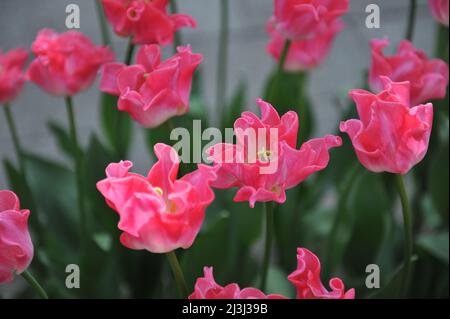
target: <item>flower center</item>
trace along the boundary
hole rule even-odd
[[[271,151],[264,148],[257,153],[258,159],[262,162],[269,162],[271,159],[272,153]]]
[[[272,186],[270,190],[275,193],[279,195],[281,192],[281,187],[279,185],[276,185]]]
[[[168,201],[167,206],[167,212],[170,213],[175,213],[177,212],[177,208],[176,204],[172,201]]]
[[[165,201],[166,205],[166,212],[169,213],[176,213],[177,211],[177,205],[172,201],[171,200],[162,198]],[[154,192],[158,194],[161,198],[162,196],[163,198],[164,192],[160,187],[153,187]]]
[[[153,190],[160,196],[162,196],[164,194],[163,190],[159,187],[154,187]]]

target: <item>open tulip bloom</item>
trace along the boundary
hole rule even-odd
[[[19,94],[22,89],[25,82],[25,77],[23,71],[23,69],[28,58],[28,53],[25,49],[19,48],[3,53],[0,49],[0,105],[11,101]]]
[[[449,67],[442,59],[429,59],[427,55],[421,50],[415,48],[409,40],[402,40],[399,45],[397,53],[391,56],[385,56],[382,50],[389,45],[389,39],[379,40],[374,38],[371,42],[372,54],[372,60],[369,75],[369,83],[373,91],[380,92],[385,88],[383,76],[388,77],[395,82],[409,82],[410,99],[413,106],[436,99],[441,99],[445,97],[449,78]]]
[[[415,165],[423,159],[427,151],[432,128],[433,112],[433,105],[430,103],[414,106],[410,104],[410,82],[392,82],[388,77],[381,77],[385,89],[377,95],[363,90],[353,90],[349,93],[356,105],[360,119],[353,119],[341,123],[340,130],[348,134],[352,142],[359,160],[368,170],[375,172],[385,172],[405,174]]]
[[[179,160],[177,153],[169,146],[162,144],[157,144],[154,148],[158,161],[149,172],[147,176],[143,176],[129,172],[132,166],[131,161],[124,161],[110,164],[106,170],[107,178],[97,183],[97,187],[105,198],[109,206],[115,210],[120,216],[119,229],[123,232],[120,239],[122,244],[128,248],[140,250],[144,249],[154,253],[167,253],[179,248],[187,249],[191,246],[198,233],[203,222],[206,207],[214,200],[214,194],[210,187],[210,182],[216,178],[215,173],[208,167],[200,164],[196,171],[177,179]]]
[[[191,16],[184,14],[167,14],[168,0],[101,0],[108,20],[112,25],[114,30],[119,36],[132,37],[134,43],[142,45],[156,43],[162,45],[166,45],[173,42],[174,35],[177,30],[184,27],[196,28],[196,22]]]
[[[350,289],[345,292],[344,284],[340,278],[334,278],[330,280],[331,292],[326,289],[322,283],[320,276],[321,266],[318,257],[306,248],[297,248],[297,269],[289,275],[287,279],[296,287],[297,294],[296,299],[355,299],[355,289]],[[266,295],[261,290],[250,287],[241,289],[238,284],[234,283],[224,286],[218,285],[213,277],[213,267],[204,267],[204,276],[196,280],[194,291],[189,297],[189,299],[287,299],[287,297],[277,294],[272,294]]]
[[[140,48],[136,58],[137,64],[130,66],[118,63],[108,63],[103,68],[100,89],[105,92],[119,97],[118,107],[120,111],[128,112],[132,118],[145,127],[152,128],[160,125],[171,117],[185,114],[189,109],[189,102],[193,73],[202,60],[202,55],[192,53],[190,47],[178,47],[176,54],[163,62],[160,61],[160,47],[156,45],[147,45]]]
[[[70,298],[174,298],[175,286],[189,308],[204,299],[242,299],[244,304],[229,302],[232,307],[291,303],[302,305],[297,299],[330,299],[432,297],[448,297],[448,233],[448,46],[449,0],[428,0],[428,6],[418,6],[416,0],[411,0],[403,37],[388,32],[391,24],[381,29],[399,42],[395,51],[389,54],[390,40],[368,38],[370,53],[358,67],[365,70],[362,85],[348,87],[348,78],[357,66],[331,74],[325,61],[334,47],[339,59],[354,58],[346,50],[355,50],[346,34],[365,19],[344,17],[350,10],[350,0],[286,0],[260,1],[262,10],[269,2],[271,12],[259,20],[260,31],[267,34],[267,48],[247,54],[245,45],[240,46],[231,67],[228,62],[230,35],[243,29],[236,20],[239,15],[230,14],[231,0],[202,1],[219,5],[218,50],[206,50],[197,37],[207,37],[208,45],[217,37],[199,22],[183,8],[179,13],[176,0],[95,0],[101,34],[98,45],[77,26],[77,3],[67,6],[66,30],[56,31],[40,25],[34,40],[23,48],[10,48],[8,41],[0,51],[0,108],[4,115],[0,120],[0,140],[12,145],[1,145],[3,167],[0,177],[7,176],[8,190],[0,190],[0,298],[12,296]],[[22,139],[37,132],[27,129],[27,118],[13,116],[15,104],[27,103],[32,124],[38,126],[39,101],[23,95],[29,80],[45,94],[65,102],[68,126],[61,125],[58,115],[47,124],[64,158],[49,159],[25,147],[32,144],[45,152],[38,137],[22,144]],[[258,62],[257,74],[249,77],[255,87],[261,85],[257,76],[272,71],[259,95],[248,96],[249,86],[241,85],[232,99],[228,94],[236,69],[245,68],[248,57]],[[437,30],[434,54],[414,32],[417,10],[427,10],[421,17]],[[83,123],[83,134],[79,134],[73,100],[84,102],[84,118],[98,114],[98,129],[86,132],[89,121]],[[379,5],[367,3],[365,28],[376,28]],[[145,174],[139,174],[139,153],[156,155]],[[211,76],[202,77],[216,64],[216,85],[203,85]],[[257,98],[257,112],[243,106],[246,100]],[[89,100],[93,89],[100,95],[98,108]],[[343,98],[351,103],[337,112],[331,111]],[[145,131],[145,146],[139,146],[138,129]],[[216,105],[209,103],[211,87],[216,89]],[[308,74],[320,66],[325,75],[317,73],[318,81]],[[397,188],[399,198],[390,195],[393,186]],[[218,51],[217,62],[207,54]],[[333,96],[331,106],[320,102]],[[235,0],[233,5],[245,7],[243,1]],[[359,6],[354,6],[350,14],[357,15]],[[265,70],[264,58],[273,70]],[[210,11],[208,23],[216,22]],[[249,299],[263,300],[253,304]]]
[[[304,143],[300,149],[296,148],[299,124],[297,114],[291,111],[280,117],[276,110],[271,104],[260,99],[256,101],[261,110],[261,118],[250,112],[244,112],[240,118],[235,121],[234,128],[237,139],[237,144],[217,144],[208,150],[209,158],[213,163],[218,176],[212,185],[217,188],[239,188],[234,198],[235,201],[248,201],[252,208],[256,202],[265,202],[274,201],[282,204],[286,199],[285,191],[299,184],[312,174],[325,168],[329,162],[329,149],[340,146],[342,142],[340,136],[328,135],[322,138],[313,139]]]

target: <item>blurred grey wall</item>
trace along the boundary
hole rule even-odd
[[[309,90],[318,123],[314,136],[333,132],[339,124],[336,98],[344,101],[348,89],[357,88],[361,79],[361,72],[370,64],[369,39],[388,35],[394,45],[404,36],[409,0],[351,0],[351,11],[344,18],[347,27],[337,38],[334,46],[326,62],[312,73]],[[272,11],[272,0],[230,0],[230,34],[228,96],[232,93],[241,80],[247,80],[249,87],[247,105],[253,109],[255,99],[261,96],[266,78],[276,63],[266,53],[267,36],[265,32],[265,24]],[[81,14],[81,30],[97,43],[101,41],[94,0],[0,0],[0,47],[5,50],[17,47],[29,48],[37,32],[44,27],[52,28],[60,32],[65,31],[65,6],[71,3],[79,4]],[[64,100],[47,95],[32,83],[27,83],[23,92],[12,106],[23,144],[27,150],[59,160],[65,160],[58,152],[54,142],[45,125],[51,120],[67,125]],[[203,73],[203,93],[209,108],[214,110],[219,18],[219,0],[178,0],[179,11],[190,14],[198,21],[198,28],[194,30],[183,29],[182,34],[184,44],[191,44],[194,51],[204,54]],[[82,143],[86,143],[90,132],[98,130],[98,83],[89,90],[75,97],[76,114]],[[436,25],[431,17],[425,0],[419,0],[419,4],[414,44],[432,55]],[[150,164],[149,150],[144,146],[142,132],[136,124],[134,142],[130,158],[135,164],[138,171],[145,172]],[[8,157],[14,159],[13,147],[3,114],[0,111],[0,158]],[[381,29],[367,29],[365,25],[365,8],[370,2],[381,6]],[[127,42],[113,35],[117,58],[122,61]],[[7,187],[2,165],[0,171],[0,189]]]

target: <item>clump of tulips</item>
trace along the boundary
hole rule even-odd
[[[195,47],[183,44],[180,29],[197,27],[197,21],[189,15],[177,12],[174,0],[102,0],[97,3],[99,18],[106,31],[108,23],[117,36],[129,39],[125,60],[118,61],[104,32],[104,46],[96,45],[85,35],[77,31],[58,32],[42,28],[31,46],[33,60],[27,67],[28,51],[20,48],[0,53],[0,100],[16,152],[14,164],[5,161],[12,190],[0,190],[0,284],[8,284],[19,274],[43,297],[58,297],[65,281],[52,274],[69,260],[78,264],[82,275],[80,291],[67,293],[71,297],[103,296],[91,282],[97,280],[89,275],[97,267],[110,276],[107,280],[116,297],[161,297],[155,287],[166,279],[165,264],[171,269],[175,283],[161,287],[177,287],[180,297],[192,299],[345,299],[372,296],[364,286],[366,273],[356,276],[350,272],[351,265],[380,264],[384,277],[398,284],[392,297],[408,297],[416,287],[414,271],[428,265],[421,259],[436,237],[424,237],[423,233],[439,232],[448,241],[448,228],[426,224],[433,212],[441,210],[439,190],[427,183],[429,173],[437,180],[446,165],[448,190],[448,160],[441,163],[441,149],[448,148],[448,139],[437,134],[448,126],[448,51],[433,59],[412,44],[413,20],[408,21],[408,38],[401,41],[396,52],[388,55],[383,52],[390,46],[388,38],[370,40],[372,60],[367,60],[368,77],[359,89],[349,90],[351,104],[336,125],[336,131],[319,138],[311,138],[314,112],[306,92],[307,76],[325,62],[336,39],[345,28],[342,17],[349,12],[350,0],[274,0],[274,10],[266,25],[269,40],[266,51],[278,63],[263,98],[255,100],[261,115],[239,109],[243,102],[238,93],[233,106],[225,99],[227,14],[222,14],[218,76],[218,110],[222,127],[233,126],[234,142],[212,143],[205,147],[208,163],[184,163],[171,137],[171,132],[178,127],[190,128],[192,120],[201,119],[207,123],[206,107],[201,100],[199,81],[203,57]],[[32,82],[48,94],[61,98],[67,109],[67,124],[53,128],[70,159],[70,169],[37,160],[23,148],[11,108],[27,80]],[[76,95],[91,87],[99,73],[100,77],[101,111],[106,142],[94,135],[88,148],[81,145],[76,117]],[[137,126],[145,132],[149,156],[155,156],[155,162],[146,174],[133,173],[128,149]],[[428,1],[434,18],[448,28],[448,1]],[[373,223],[361,224],[366,206],[384,201],[386,210],[371,216]],[[384,239],[376,235],[376,245],[363,234],[387,220],[390,227]],[[53,219],[62,220],[73,228],[69,233],[55,232]],[[325,214],[313,207],[330,199],[335,208]],[[50,181],[45,181],[45,170],[59,168]],[[56,199],[55,192],[71,194],[68,201]],[[66,240],[71,240],[65,256],[58,253]],[[162,48],[173,44],[173,52],[164,57]],[[399,198],[402,214],[391,214]],[[375,247],[367,259],[357,254]],[[330,277],[337,272],[341,278],[333,277],[326,286],[321,279]],[[61,189],[45,190],[44,181]],[[227,0],[221,0],[221,10],[228,10]],[[125,285],[127,293],[119,293],[119,285]],[[174,288],[170,288],[165,296],[174,296]],[[27,209],[20,208],[19,197],[26,205]],[[277,283],[286,288],[274,290]],[[399,197],[390,193],[396,188]]]

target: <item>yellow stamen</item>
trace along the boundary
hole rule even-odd
[[[264,147],[262,150],[257,153],[259,160],[263,162],[269,162],[271,158],[272,152],[270,150],[266,150]]]
[[[154,187],[153,189],[158,195],[162,196],[164,192],[163,191],[160,187]]]

